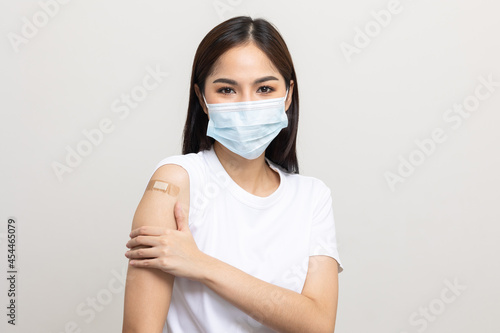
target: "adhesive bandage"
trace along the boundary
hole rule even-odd
[[[177,196],[177,195],[180,191],[179,187],[175,185],[159,180],[152,179],[148,184],[146,190],[160,191],[168,194],[171,196]]]

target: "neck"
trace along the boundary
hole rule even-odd
[[[270,168],[265,161],[265,153],[255,159],[251,160],[246,159],[232,152],[218,142],[216,141],[214,144],[213,148],[220,162],[225,170],[235,183],[248,192],[255,195],[264,197],[273,193],[278,187],[280,183],[279,174]]]

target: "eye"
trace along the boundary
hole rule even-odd
[[[234,90],[232,88],[228,87],[223,87],[219,89],[218,88],[217,92],[223,94],[229,94],[234,93]]]
[[[275,90],[272,87],[268,86],[263,86],[258,89],[258,92],[261,92],[265,94],[269,93]]]

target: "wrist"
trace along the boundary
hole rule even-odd
[[[215,258],[211,256],[200,251],[201,255],[200,256],[199,263],[198,268],[199,266],[199,271],[197,275],[195,280],[204,284],[211,279],[211,275],[214,273],[216,264],[218,260]]]

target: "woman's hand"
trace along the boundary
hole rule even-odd
[[[177,225],[177,230],[174,230],[160,227],[144,226],[133,230],[130,234],[131,239],[127,242],[126,246],[131,249],[125,253],[126,258],[132,259],[129,263],[135,267],[154,268],[162,270],[175,276],[187,278],[193,280],[199,280],[203,277],[204,266],[207,262],[208,255],[199,250],[190,231],[188,224],[188,220],[184,214],[180,203],[176,202],[174,209],[174,214]],[[148,246],[145,248],[133,249],[139,246]]]

